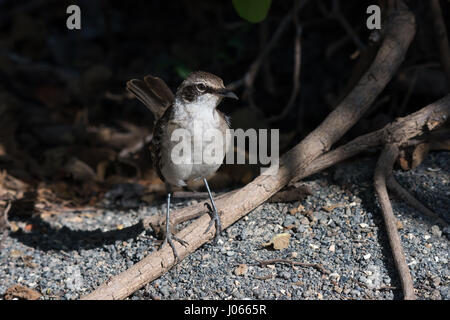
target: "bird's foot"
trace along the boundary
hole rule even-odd
[[[205,232],[206,233],[209,231],[213,224],[215,224],[215,228],[216,230],[214,239],[214,243],[218,243],[217,242],[221,234],[222,230],[220,218],[218,213],[217,210],[213,210],[213,209],[209,203],[205,203],[205,207],[206,206],[211,217],[211,219],[207,228]]]
[[[173,241],[174,240],[178,242],[182,245],[186,247],[189,244],[186,241],[177,237],[170,232],[168,233],[167,233],[163,242],[161,246],[161,248],[166,244],[168,243],[171,247],[176,260],[177,261],[181,261],[181,260],[178,254]]]

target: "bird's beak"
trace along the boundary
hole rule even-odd
[[[233,92],[231,90],[224,88],[225,89],[220,89],[216,91],[217,94],[223,97],[230,98],[238,100],[239,99],[237,95]]]

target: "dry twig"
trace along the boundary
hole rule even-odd
[[[392,173],[394,163],[398,156],[398,147],[394,144],[388,144],[385,147],[380,156],[375,170],[374,181],[376,191],[378,195],[378,199],[381,207],[389,241],[393,254],[394,259],[401,281],[405,300],[414,300],[415,298],[413,283],[401,244],[401,240],[398,233],[396,221],[388,195],[386,187],[386,180]]]
[[[388,188],[395,192],[399,197],[409,205],[425,215],[431,218],[439,224],[445,227],[445,226],[449,225],[435,213],[426,207],[405,189],[400,185],[393,175],[387,176],[387,184]]]
[[[440,53],[441,64],[445,71],[447,76],[447,84],[450,89],[450,47],[447,33],[446,28],[443,17],[441,8],[438,0],[431,0],[430,4],[433,17],[435,31],[436,33],[436,40],[437,40]]]
[[[296,33],[294,49],[294,60],[293,85],[290,97],[286,105],[281,113],[277,115],[267,118],[268,123],[275,122],[285,118],[290,112],[295,102],[300,90],[300,81],[301,59],[301,40],[302,28],[299,22],[296,13],[293,20],[296,28]],[[298,6],[298,2],[296,2],[296,6]],[[295,9],[294,11],[296,12],[299,10]]]
[[[276,264],[287,264],[292,266],[296,265],[303,267],[312,267],[325,274],[330,274],[331,272],[325,268],[322,264],[318,263],[305,263],[288,259],[272,259],[268,260],[262,261],[257,261],[257,263],[251,264],[248,265],[255,265],[264,266]]]

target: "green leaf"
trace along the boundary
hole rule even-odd
[[[187,67],[183,65],[179,64],[180,65],[175,66],[175,70],[179,77],[183,79],[187,78],[187,77],[192,71]]]
[[[248,21],[253,23],[257,23],[263,21],[266,17],[271,5],[272,0],[232,0],[233,5],[240,17]]]

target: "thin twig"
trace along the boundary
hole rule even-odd
[[[269,260],[265,260],[263,261],[257,260],[257,262],[248,265],[252,265],[265,266],[275,264],[287,264],[292,266],[297,265],[295,266],[307,267],[311,267],[316,269],[325,274],[330,274],[331,272],[325,268],[322,264],[318,263],[305,263],[288,259],[271,259]]]
[[[436,39],[438,43],[440,54],[441,63],[446,73],[448,82],[447,83],[449,89],[450,87],[450,47],[447,33],[446,28],[443,17],[441,8],[438,0],[431,0],[430,4],[433,17],[435,31],[436,33]]]
[[[242,79],[240,79],[232,83],[227,86],[229,89],[234,90],[242,86],[243,84],[247,88],[246,91],[253,87],[253,83],[257,75],[262,64],[276,45],[281,37],[284,33],[288,26],[290,21],[297,15],[299,10],[305,6],[309,0],[304,0],[292,11],[286,14],[281,21],[272,37],[257,58],[251,65],[249,69]],[[244,97],[248,94],[244,93]]]
[[[409,205],[414,208],[418,211],[431,218],[444,227],[448,225],[444,220],[435,213],[426,207],[405,189],[400,185],[393,175],[390,175],[387,179],[387,184],[388,188],[395,192],[399,197]]]
[[[331,16],[337,20],[351,38],[356,46],[358,47],[360,51],[364,51],[365,47],[364,43],[360,40],[357,34],[342,13],[340,9],[340,5],[339,0],[333,0],[333,8],[331,14]]]
[[[267,121],[271,123],[284,119],[288,115],[289,115],[292,108],[293,107],[300,90],[300,82],[301,60],[301,40],[302,28],[298,20],[298,16],[294,14],[294,19],[293,19],[296,29],[295,43],[294,50],[294,64],[293,81],[293,85],[290,97],[286,105],[281,113],[277,115],[268,118]],[[296,1],[296,7],[298,4]]]
[[[337,21],[343,28],[347,34],[360,51],[364,51],[365,47],[364,43],[360,40],[357,34],[342,13],[340,9],[340,4],[338,0],[333,0],[332,6],[332,10],[328,11],[321,0],[316,2],[320,11],[326,16]]]
[[[387,233],[395,262],[401,281],[405,300],[412,300],[416,299],[414,291],[413,282],[406,260],[401,243],[396,221],[388,195],[386,187],[386,180],[392,173],[394,163],[398,156],[398,147],[392,143],[385,146],[385,147],[380,156],[375,170],[374,183],[379,202],[382,209],[382,213],[386,227]]]
[[[276,92],[273,76],[271,66],[270,59],[265,59],[262,66],[263,78],[265,87],[268,92],[273,96]],[[260,46],[260,50],[262,51],[266,45],[269,40],[268,33],[269,20],[265,19],[261,24],[260,29],[259,27]]]

